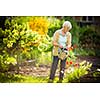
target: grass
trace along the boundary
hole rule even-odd
[[[47,83],[48,79],[48,77],[38,77],[26,76],[21,75],[17,74],[13,75],[8,74],[10,75],[6,75],[2,73],[1,75],[0,73],[0,82],[3,83]]]
[[[5,73],[1,73],[0,76],[0,83],[48,83],[48,78],[50,77],[45,77],[41,76],[40,78],[40,76],[38,77],[33,76],[35,77],[32,76],[25,76],[17,74],[13,75],[9,75],[11,74],[7,75],[3,74]],[[56,75],[54,82],[55,83],[57,83],[58,79],[58,78]],[[64,78],[63,83],[66,83],[66,79],[65,80]]]
[[[0,83],[48,83],[48,77],[46,77],[40,76],[42,77],[38,76],[40,77],[36,77],[34,76],[35,77],[31,76],[25,76],[17,74],[13,75],[7,74],[9,75],[3,74],[5,73],[0,73]],[[55,82],[57,81],[57,78],[54,79],[56,79]]]

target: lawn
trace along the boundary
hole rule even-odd
[[[0,82],[3,83],[48,83],[48,78],[46,75],[45,77],[41,76],[26,76],[18,74],[13,75],[9,75],[5,76],[6,75],[2,74],[0,76]],[[56,75],[54,82],[55,83],[57,83],[58,79],[58,78]],[[66,79],[65,80],[64,78],[63,83],[66,83]]]

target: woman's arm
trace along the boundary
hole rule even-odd
[[[70,48],[71,46],[72,38],[71,33],[68,34],[67,43],[67,48]]]

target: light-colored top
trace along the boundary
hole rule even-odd
[[[57,43],[63,46],[63,47],[67,47],[65,46],[70,47],[71,47],[71,33],[70,32],[66,32],[66,34],[64,35],[62,35],[62,30],[60,29],[61,30],[57,30],[54,34],[53,39],[53,43],[55,41]],[[53,46],[53,56],[58,56],[58,52],[59,48],[58,46]]]
[[[59,31],[59,35],[58,44],[62,46],[63,46],[64,49],[66,47],[67,35],[68,34],[62,35],[62,31]]]

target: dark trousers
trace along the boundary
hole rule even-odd
[[[53,61],[50,72],[50,78],[48,79],[54,80],[55,74],[57,69],[58,63],[60,59],[59,60],[58,56],[53,56]],[[60,71],[59,76],[59,80],[63,80],[65,68],[66,63],[66,59],[62,60],[61,59],[60,66]]]

